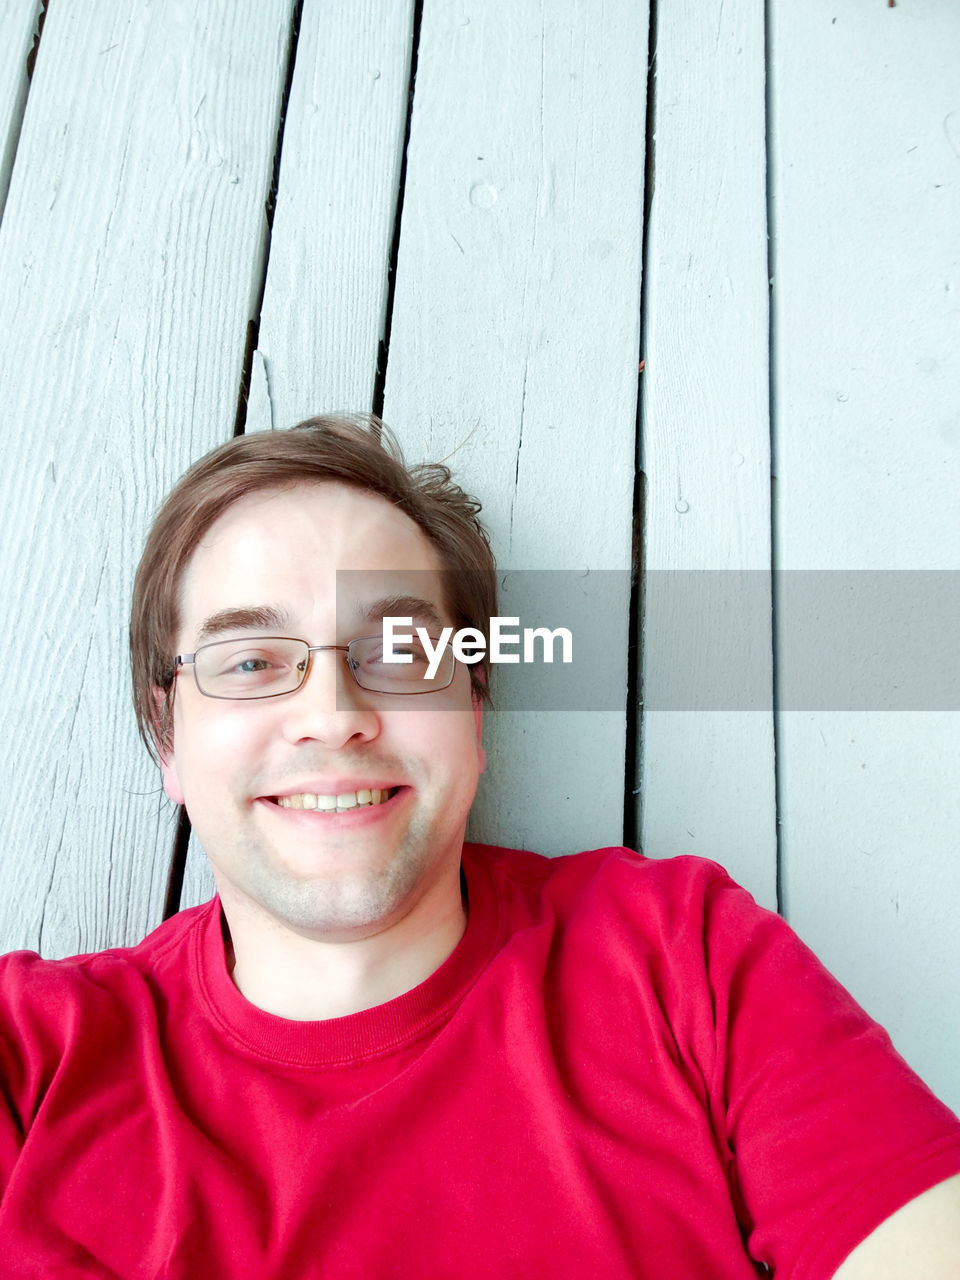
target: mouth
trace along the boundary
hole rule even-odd
[[[395,787],[386,789],[372,788],[365,788],[334,794],[302,793],[270,797],[271,801],[280,807],[292,809],[311,810],[326,813],[345,813],[356,809],[381,805],[393,797],[400,788]]]

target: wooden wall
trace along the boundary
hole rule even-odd
[[[57,955],[136,940],[162,917],[177,821],[134,735],[124,643],[129,587],[150,513],[185,465],[236,429],[268,430],[324,409],[381,409],[412,459],[446,457],[483,502],[501,564],[514,569],[620,570],[609,652],[623,694],[619,711],[494,713],[487,722],[490,765],[471,825],[475,837],[555,852],[631,838],[654,857],[686,851],[716,858],[801,931],[945,1098],[960,1107],[960,887],[957,717],[948,700],[908,710],[797,707],[783,679],[794,574],[822,571],[958,570],[960,107],[955,95],[960,9],[931,3],[772,6],[768,26],[753,0],[659,0],[493,4],[486,0],[266,0],[240,7],[223,0],[52,0],[29,87],[25,69],[39,4],[13,0],[0,13],[0,198],[0,399],[0,591],[6,624],[0,690],[6,753],[0,944]],[[732,686],[760,692],[711,706],[676,698],[718,646],[716,615],[688,612],[679,583],[713,583],[731,628],[723,666]],[[200,850],[190,848],[181,902],[195,902],[211,888]],[[634,520],[643,525],[645,590],[630,594]]]
[[[883,5],[861,0],[843,7],[819,0],[799,6],[777,5],[772,31],[771,178],[774,244],[775,542],[780,569],[907,571],[907,595],[917,571],[946,570],[950,611],[931,639],[931,688],[944,694],[909,710],[888,710],[892,691],[881,687],[871,710],[784,710],[778,718],[777,744],[784,909],[792,924],[893,1034],[898,1047],[955,1108],[960,1111],[960,710],[956,664],[960,653],[960,159],[960,6],[938,3]]]

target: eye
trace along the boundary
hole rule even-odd
[[[202,663],[200,673],[202,684],[213,686],[215,691],[229,693],[235,687],[262,687],[288,677],[296,665],[295,656],[283,644],[273,643],[258,644],[247,641],[230,641],[215,645],[201,651]]]
[[[386,661],[382,643],[379,637],[370,637],[351,657],[351,666],[354,671],[360,669],[379,681],[385,680],[392,684],[398,682],[406,684],[414,680],[421,680],[423,672],[430,663],[422,643],[416,637],[411,641],[402,643],[394,642],[391,647],[395,660]]]
[[[410,643],[403,644],[393,643],[392,648],[393,655],[411,657],[415,666],[420,663],[427,664],[427,657],[423,647],[419,641],[415,640]],[[363,665],[369,668],[382,668],[395,671],[397,664],[385,662],[382,645],[378,644],[369,651],[363,654],[362,659]]]
[[[277,670],[286,665],[282,655],[269,649],[251,648],[247,645],[244,650],[231,652],[227,651],[223,654],[219,671],[222,675],[236,678],[247,677],[259,677]]]
[[[256,674],[267,670],[271,664],[266,658],[259,657],[255,658],[251,657],[237,663],[234,669],[240,674]],[[303,664],[299,664],[302,668]]]
[[[394,650],[398,653],[412,656],[415,664],[420,663],[427,664],[427,657],[424,649],[418,641]]]

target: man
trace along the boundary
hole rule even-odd
[[[331,418],[231,442],[194,466],[160,510],[136,578],[131,634],[136,709],[172,799],[185,805],[214,870],[219,898],[168,921],[137,947],[52,963],[23,952],[2,962],[1,1249],[5,1276],[323,1277],[751,1277],[952,1277],[960,1273],[960,1124],[908,1070],[884,1037],[775,916],[761,910],[714,865],[691,857],[650,863],[620,849],[559,858],[463,845],[466,818],[483,764],[479,721],[489,673],[447,655],[435,667],[415,640],[403,646],[404,664],[384,660],[383,618],[407,616],[434,642],[444,627],[484,629],[496,611],[493,565],[475,506],[438,467],[409,472],[370,430]]]

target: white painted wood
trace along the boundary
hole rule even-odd
[[[181,909],[208,901],[217,891],[210,865],[202,846],[196,836],[191,833],[180,898]]]
[[[782,760],[781,833],[784,855],[785,914],[791,924],[872,1015],[886,1027],[903,1056],[954,1110],[960,1110],[956,1046],[960,1024],[960,876],[957,871],[959,761],[957,712],[788,712],[779,714],[778,749]]]
[[[770,549],[767,284],[763,11],[751,0],[675,0],[658,8],[655,62],[655,177],[648,228],[642,379],[643,468],[646,476],[645,553],[647,597],[643,633],[643,733],[639,777],[642,847],[649,856],[694,853],[718,860],[766,906],[776,904],[776,832],[769,583]],[[691,693],[706,669],[710,691],[720,682],[745,683],[761,695],[758,706],[736,695],[715,710]],[[731,602],[724,631],[731,644],[722,663],[717,648],[718,600]],[[702,579],[704,606],[689,611],[691,572],[720,571]],[[744,615],[750,620],[738,636],[735,622]]]
[[[294,75],[286,114],[277,198],[257,351],[254,356],[246,431],[288,427],[305,418],[330,409],[367,410],[372,406],[379,343],[383,332],[389,263],[405,128],[413,14],[413,0],[372,0],[341,6],[307,0],[302,11]],[[184,907],[209,899],[216,887],[200,844],[192,838],[186,864],[181,902]]]
[[[0,411],[4,464],[0,485],[0,594],[6,624],[0,697],[8,771],[1,801],[3,830],[0,949],[29,945],[50,956],[137,940],[159,920],[172,840],[172,809],[159,794],[159,777],[134,739],[125,640],[130,588],[147,521],[161,496],[189,462],[232,432],[248,320],[262,270],[264,216],[284,77],[292,0],[238,7],[223,0],[195,8],[168,0],[163,3],[52,4],[46,22],[0,236]]]
[[[960,104],[957,97],[960,12],[954,5],[834,5],[814,0],[801,6],[773,6],[774,121],[777,542],[783,568],[911,569],[960,567],[960,416],[960,321],[957,234],[960,218]],[[778,719],[785,904],[789,920],[870,1011],[887,1026],[902,1053],[955,1109],[960,1109],[960,1069],[956,1051],[960,1014],[960,857],[960,724],[956,714],[783,710]]]
[[[285,124],[279,188],[259,337],[258,377],[263,375],[261,411],[248,415],[247,430],[285,426],[330,409],[367,410],[372,406],[379,340],[383,335],[390,255],[406,119],[414,0],[359,0],[346,6],[306,0],[301,20],[295,71]]]
[[[0,8],[0,218],[2,213],[19,136],[20,126],[29,88],[26,64],[38,23],[42,0],[7,0]]]
[[[424,7],[384,411],[414,461],[447,459],[466,488],[480,497],[502,568],[622,569],[629,567],[636,408],[648,6],[623,0],[590,7],[572,3],[493,5],[476,1]],[[488,769],[470,828],[474,838],[559,852],[622,840],[629,578],[624,574],[619,605],[609,620],[609,659],[620,672],[623,711],[582,713],[493,711],[487,718]]]

